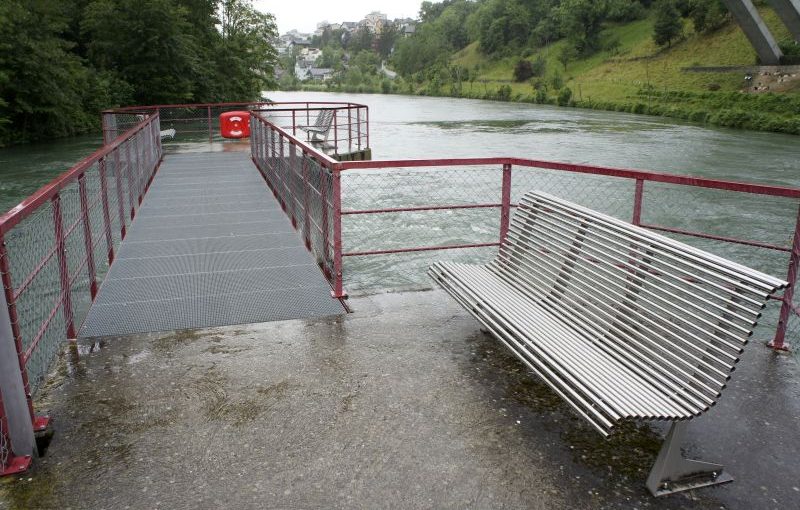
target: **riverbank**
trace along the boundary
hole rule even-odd
[[[668,47],[660,48],[653,40],[655,17],[651,15],[628,23],[608,24],[601,33],[602,49],[590,55],[562,57],[569,49],[569,41],[563,39],[540,48],[507,49],[499,54],[488,55],[481,51],[479,42],[475,41],[448,56],[445,65],[437,64],[393,81],[374,79],[357,84],[304,84],[302,90],[356,93],[393,93],[439,97],[482,99],[563,106],[651,115],[689,121],[704,125],[800,135],[800,69],[796,66],[756,68],[753,50],[740,28],[731,21],[712,31],[698,32],[690,21],[684,19],[683,36]],[[765,22],[780,41],[790,40],[789,34],[770,8],[761,8],[761,13]],[[532,75],[523,79],[515,79],[515,66],[525,62],[530,63]]]
[[[394,87],[392,91],[373,90],[369,87],[342,87],[302,86],[300,92],[329,92],[359,94],[391,94],[490,100],[582,108],[586,109],[649,115],[688,121],[704,125],[748,130],[800,135],[800,95],[783,95],[770,93],[752,94],[737,92],[696,92],[677,90],[657,90],[653,88],[643,87],[635,94],[623,100],[593,98],[567,87],[563,88],[557,96],[515,93],[510,85],[486,82],[468,84],[474,91],[454,91],[434,93],[424,88],[399,91]],[[792,115],[785,112],[797,112]]]

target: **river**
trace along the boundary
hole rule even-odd
[[[525,104],[463,99],[323,93],[271,92],[266,95],[275,101],[356,101],[370,106],[370,140],[374,159],[387,159],[509,156],[640,169],[732,180],[800,187],[800,137],[706,127],[656,117]],[[761,241],[785,245],[789,244],[797,206],[782,199],[757,201],[732,194],[690,192],[653,186],[645,199],[645,206],[658,206],[653,220],[684,228],[694,228],[719,235],[745,235]],[[424,213],[405,215],[402,219],[366,218],[345,224],[345,249],[384,248],[375,244],[389,239],[391,247],[420,244],[420,231],[441,233],[440,237],[425,242],[444,244],[496,240],[496,224],[473,220],[468,212],[432,217]],[[0,210],[7,210],[100,145],[99,135],[47,143],[0,149]],[[384,257],[357,257],[346,260],[345,272],[351,288],[405,288],[427,281],[421,268],[438,253]],[[785,276],[786,256],[782,253],[694,240],[690,242],[779,276]],[[570,199],[570,185],[586,194],[593,194],[595,204],[614,198],[629,204],[629,190],[619,193],[615,184],[573,178],[571,184],[553,190]],[[373,200],[401,204],[405,190],[380,185],[371,188]],[[457,181],[446,182],[447,173],[438,186],[458,186]],[[687,223],[682,216],[691,209],[693,218]],[[733,224],[730,220],[733,214],[744,223]],[[471,258],[469,253],[458,253],[458,257]],[[469,186],[482,186],[478,178]],[[496,186],[497,180],[492,178],[490,186]]]

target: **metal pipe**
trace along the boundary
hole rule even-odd
[[[511,190],[512,184],[512,168],[510,164],[503,164],[502,171],[501,211],[500,226],[500,244],[504,243],[508,233],[510,217]]]
[[[97,293],[97,287],[96,272],[94,258],[94,245],[92,240],[92,236],[88,201],[85,178],[85,174],[78,177],[80,206],[83,229],[84,245],[86,252],[86,261],[89,280],[89,289],[92,302],[95,298]]]
[[[768,345],[775,350],[786,351],[785,338],[790,318],[790,314],[793,308],[793,297],[798,276],[798,269],[800,266],[800,208],[798,208],[798,212],[792,244],[792,248],[787,275],[787,280],[790,286],[784,291],[778,324],[775,336]]]
[[[634,204],[633,211],[632,224],[639,226],[641,222],[642,205],[644,185],[644,179],[636,179],[635,184]]]
[[[56,244],[62,294],[60,300],[63,307],[63,313],[66,329],[66,335],[68,339],[73,339],[76,337],[74,324],[68,263],[61,207],[60,195],[56,194],[52,199],[52,203],[54,230]]]
[[[343,288],[342,237],[341,192],[341,174],[337,169],[333,169],[332,178],[333,209],[334,259],[334,282],[333,297],[339,299],[343,299],[348,297]]]

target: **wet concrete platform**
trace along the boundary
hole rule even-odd
[[[528,375],[526,369],[497,342],[480,332],[477,323],[440,291],[369,296],[351,299],[354,314],[80,342],[80,361],[65,358],[38,398],[37,409],[49,409],[55,420],[55,434],[47,453],[25,477],[0,481],[0,508],[141,509],[488,508],[581,509],[599,508],[776,509],[800,508],[797,461],[800,457],[800,372],[793,356],[777,355],[754,341],[717,407],[689,424],[687,455],[724,463],[736,479],[733,484],[653,499],[643,485],[665,429],[659,425],[632,426],[607,441],[574,415],[552,392]]]
[[[330,297],[330,286],[251,160],[249,152],[238,151],[190,153],[168,153],[161,165],[79,333],[82,338],[314,317],[344,312],[343,305]]]

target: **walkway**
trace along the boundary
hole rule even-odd
[[[247,152],[170,154],[166,156],[121,247],[79,334],[83,337],[109,336],[314,317],[344,313],[343,305],[330,297],[330,286],[252,163]]]

